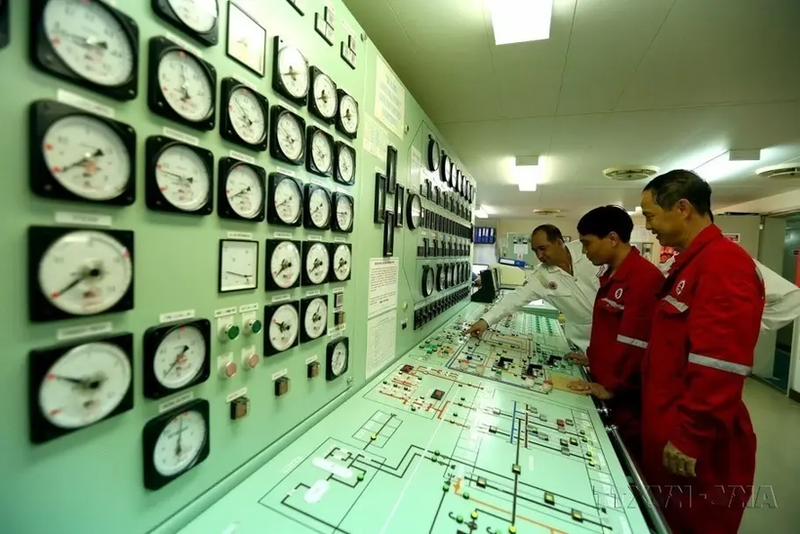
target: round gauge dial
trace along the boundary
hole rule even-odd
[[[353,135],[357,132],[359,121],[358,106],[354,98],[350,95],[344,94],[341,98],[339,105],[339,112],[341,123],[343,128],[348,134]]]
[[[87,200],[108,200],[116,198],[124,192],[129,184],[131,169],[131,156],[119,135],[106,123],[96,118],[85,115],[72,115],[59,120],[50,126],[44,136],[42,143],[43,157],[50,171],[59,184],[72,193]]]
[[[180,116],[189,121],[198,122],[208,118],[214,111],[214,103],[213,99],[214,89],[211,81],[205,69],[196,58],[181,50],[171,50],[163,55],[158,64],[157,76],[160,90],[170,107]]]
[[[276,185],[273,197],[273,200],[276,213],[282,222],[289,225],[296,224],[300,219],[302,211],[302,193],[298,184],[293,180],[288,178],[284,178]]]
[[[299,249],[293,242],[287,241],[283,241],[276,246],[270,259],[270,271],[274,282],[279,288],[286,289],[292,287],[297,281],[300,275],[301,258]]]
[[[132,263],[128,249],[115,239],[106,233],[78,230],[64,235],[51,244],[42,256],[38,268],[38,284],[43,294],[52,305],[63,312],[75,315],[89,315],[103,312],[110,309],[122,299],[132,282]]]
[[[428,266],[423,267],[422,285],[422,289],[423,297],[427,297],[431,295],[434,290],[434,286],[435,282],[433,269]]]
[[[331,213],[331,202],[330,197],[327,191],[320,188],[316,188],[311,193],[309,199],[309,214],[312,224],[317,228],[326,228],[329,224]]]
[[[74,347],[59,358],[48,370],[39,388],[38,397],[39,408],[47,421],[60,428],[73,429],[87,426],[108,416],[122,401],[131,386],[132,376],[130,361],[124,351],[114,344],[102,342],[93,342]]]
[[[413,194],[410,196],[406,206],[407,214],[407,223],[410,229],[413,230],[421,226],[422,218],[422,202],[419,195]]]
[[[343,231],[349,231],[352,227],[353,222],[354,210],[352,199],[350,197],[343,195],[338,195],[336,198],[336,216],[338,227]]]
[[[460,169],[456,168],[454,173],[453,174],[453,181],[452,186],[454,191],[456,192],[460,192],[460,188],[461,180],[462,177]]]
[[[297,338],[299,329],[299,319],[296,307],[290,304],[284,304],[277,309],[271,317],[268,331],[270,344],[277,352],[284,351],[293,346]]]
[[[267,134],[267,116],[266,111],[257,97],[251,90],[245,87],[240,87],[230,92],[227,112],[233,129],[242,140],[251,145],[257,145],[263,142]]]
[[[295,98],[302,98],[307,95],[309,87],[309,69],[308,64],[305,58],[299,50],[293,47],[286,46],[280,49],[277,60],[278,73],[280,80],[288,93]]]
[[[332,140],[323,132],[318,130],[313,133],[310,150],[311,150],[311,157],[314,165],[322,174],[328,174],[332,171],[333,165],[333,147]]]
[[[432,136],[429,140],[428,151],[428,167],[429,171],[434,172],[438,170],[440,161],[440,156],[441,152],[439,144]]]
[[[353,153],[350,148],[344,145],[340,145],[338,156],[338,171],[341,181],[348,184],[353,184],[355,177],[355,162]]]
[[[318,72],[314,78],[313,87],[313,94],[314,102],[320,114],[327,119],[334,119],[338,105],[338,97],[335,85],[331,78],[324,73]]]
[[[333,262],[333,273],[336,280],[342,281],[347,279],[349,277],[351,268],[351,250],[346,244],[340,244],[334,252],[332,260]]]
[[[277,137],[278,147],[283,155],[289,160],[294,161],[301,159],[303,152],[303,133],[302,128],[297,118],[290,113],[286,112],[279,115],[275,127]]]
[[[448,285],[451,286],[455,285],[455,266],[451,264],[447,266],[448,274]]]
[[[189,468],[195,463],[203,448],[208,437],[208,425],[202,414],[195,410],[188,410],[173,417],[159,435],[153,453],[153,463],[156,470],[161,476],[173,476]]]
[[[173,11],[183,23],[193,30],[199,33],[205,33],[213,29],[218,17],[217,6],[217,0],[167,0]]]
[[[193,150],[187,146],[179,144],[174,144],[166,148],[159,154],[155,167],[155,175],[157,184],[165,200],[178,209],[190,212],[195,211],[205,206],[209,199],[211,178],[210,172],[202,158]]]
[[[259,176],[253,168],[248,165],[240,164],[231,169],[226,178],[226,196],[229,204],[236,214],[245,219],[252,219],[262,212],[264,201],[264,190]]]
[[[447,274],[446,270],[443,265],[437,265],[437,289],[442,292],[447,286]]]
[[[46,3],[43,15],[43,23],[44,31],[56,55],[79,76],[93,83],[108,87],[120,86],[129,80],[134,76],[134,50],[129,37],[119,22],[101,2],[87,2],[79,0],[51,0]]]
[[[442,177],[442,181],[450,182],[452,179],[452,163],[448,155],[444,155],[442,159],[441,165],[441,169],[443,173]]]
[[[328,310],[327,303],[325,299],[317,297],[307,304],[305,308],[304,321],[304,328],[306,335],[309,339],[316,339],[325,333],[327,324]]]
[[[168,389],[178,389],[190,383],[202,372],[208,350],[204,336],[200,329],[193,325],[187,325],[174,328],[161,340],[154,355],[153,362],[154,376],[161,386]]]
[[[310,283],[316,285],[324,282],[329,270],[329,265],[330,261],[328,249],[323,243],[315,243],[308,249],[305,260],[305,273]]]
[[[347,367],[348,359],[348,346],[341,340],[334,348],[332,352],[330,361],[331,369],[331,373],[333,377],[337,377],[344,373]]]

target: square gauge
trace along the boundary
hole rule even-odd
[[[258,261],[259,245],[258,241],[228,239],[221,239],[219,253],[219,282],[218,289],[220,293],[256,289],[258,282]]]

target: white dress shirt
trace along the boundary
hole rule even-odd
[[[565,244],[571,255],[573,275],[556,266],[539,265],[526,275],[527,283],[508,294],[482,317],[490,327],[504,317],[520,310],[533,300],[543,299],[558,309],[564,314],[566,321],[565,329],[567,338],[578,347],[585,352],[589,344],[593,309],[596,295],[599,288],[599,271],[582,252],[582,245],[578,240]]]

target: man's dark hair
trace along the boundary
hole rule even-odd
[[[629,243],[634,225],[633,221],[627,212],[622,207],[611,205],[607,205],[592,209],[583,216],[578,222],[577,229],[581,236],[593,235],[599,238],[606,238],[610,233],[615,233],[623,243]]]
[[[554,225],[550,224],[544,224],[538,226],[531,232],[531,236],[532,236],[540,232],[544,232],[549,242],[555,242],[559,240],[563,241],[563,237],[561,232],[559,228]]]
[[[687,200],[700,215],[711,215],[711,189],[708,183],[692,171],[684,170],[673,170],[651,180],[644,188],[643,192],[650,191],[657,205],[666,210],[672,209],[681,199]]]

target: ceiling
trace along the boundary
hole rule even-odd
[[[478,201],[495,217],[529,217],[534,209],[561,209],[573,216],[602,203],[620,204],[633,210],[644,182],[622,183],[604,178],[602,169],[624,165],[658,165],[662,171],[678,168],[695,169],[712,183],[714,209],[800,188],[800,180],[770,180],[754,176],[755,168],[800,159],[800,42],[797,35],[800,1],[791,0],[554,0],[550,40],[495,46],[487,0],[343,0],[478,183]],[[512,171],[514,156],[542,155],[544,174],[536,192],[519,192]],[[729,149],[762,149],[760,162],[723,163]]]

